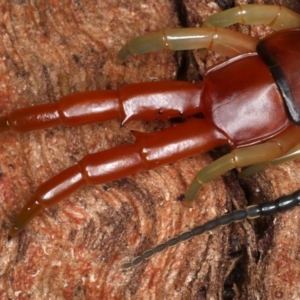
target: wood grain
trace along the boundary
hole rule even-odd
[[[253,176],[243,181],[237,181],[235,171],[205,186],[192,210],[184,208],[179,201],[196,171],[221,154],[222,150],[182,161],[156,170],[141,173],[103,185],[85,187],[58,205],[42,213],[15,240],[7,241],[8,228],[15,215],[40,183],[79,160],[86,154],[133,142],[132,130],[149,131],[160,130],[170,124],[161,122],[131,122],[122,127],[118,120],[75,128],[59,127],[21,135],[2,132],[0,147],[0,213],[2,230],[0,236],[0,299],[277,299],[296,299],[300,297],[299,282],[299,209],[270,218],[223,227],[172,248],[133,269],[121,271],[121,263],[177,234],[192,228],[231,210],[244,207],[248,204],[273,199],[300,188],[299,162],[293,162]],[[93,1],[6,1],[0,0],[0,112],[3,116],[14,109],[24,106],[56,101],[63,95],[86,90],[117,88],[127,83],[181,78],[198,81],[206,67],[222,59],[210,53],[205,63],[198,51],[174,54],[168,51],[132,57],[123,65],[117,64],[115,57],[119,49],[129,38],[168,27],[192,26],[201,25],[206,16],[232,5],[231,1],[218,3],[209,0],[159,1],[137,1],[133,0]],[[235,29],[263,36],[265,28],[261,26],[251,27],[235,26]],[[280,3],[300,12],[297,0]]]

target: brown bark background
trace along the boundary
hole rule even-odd
[[[206,165],[222,151],[191,158],[159,169],[141,173],[113,182],[93,187],[87,186],[56,206],[47,210],[34,219],[25,231],[11,241],[7,241],[8,229],[14,217],[39,184],[77,161],[86,154],[133,142],[132,130],[149,131],[160,130],[169,124],[161,122],[131,122],[122,127],[118,120],[74,128],[59,127],[26,134],[2,133],[0,147],[0,215],[1,219],[0,246],[0,299],[300,299],[299,233],[300,229],[299,209],[260,220],[248,221],[220,228],[172,248],[129,270],[121,271],[120,264],[167,239],[227,212],[247,205],[273,199],[300,188],[299,162],[291,162],[255,175],[241,182],[237,179],[234,171],[204,186],[193,209],[185,209],[178,200],[185,191],[196,171]],[[181,78],[198,81],[205,68],[197,51],[175,54],[168,51],[132,57],[123,65],[116,63],[116,52],[130,38],[169,27],[200,26],[207,15],[246,1],[207,0],[157,1],[116,0],[96,1],[2,1],[0,5],[0,111],[2,116],[14,109],[39,103],[55,102],[64,95],[85,90],[117,88],[127,83]],[[265,30],[264,26],[249,27],[237,25],[234,29],[263,36]],[[300,12],[298,0],[277,1],[267,0],[268,4],[281,4]],[[220,58],[209,54],[207,61],[208,66]],[[265,1],[248,1],[248,3],[262,3]]]

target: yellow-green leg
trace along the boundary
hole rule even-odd
[[[242,171],[239,175],[239,177],[246,177],[258,172],[262,171],[270,167],[275,166],[276,166],[285,162],[292,161],[300,158],[300,144],[298,144],[290,151],[286,154],[276,159],[253,165],[242,170]]]
[[[222,27],[227,27],[234,24],[238,23],[250,25],[255,25],[264,24],[270,26],[274,30],[282,30],[292,28],[300,28],[300,15],[284,7],[275,5],[266,5],[250,4],[248,5],[241,5],[225,11],[209,16],[206,20],[203,26]]]
[[[239,168],[274,160],[285,155],[299,143],[295,137],[300,135],[300,127],[294,126],[289,128],[268,142],[244,148],[237,149],[213,162],[201,170],[197,173],[188,190],[183,204],[187,206],[192,206],[194,200],[203,185],[204,184],[212,180],[234,168]]]
[[[142,54],[164,49],[177,50],[188,50],[206,48],[227,56],[232,57],[243,53],[255,51],[257,39],[243,34],[224,29],[217,27],[226,27],[238,23],[251,25],[260,24],[264,24],[269,26],[275,30],[280,30],[300,27],[300,15],[282,6],[268,5],[241,5],[216,14],[208,17],[202,28],[183,28],[167,29],[154,33],[134,38],[121,48],[118,54],[118,58],[122,63],[131,54]]]
[[[258,40],[259,39],[226,29],[222,28],[213,28],[208,27],[204,28],[183,28],[167,29],[154,33],[134,38],[127,43],[126,45],[122,47],[117,56],[119,61],[123,62],[131,54],[140,54],[147,53],[164,49],[176,50],[188,50],[206,48],[227,56],[232,57],[244,53],[256,51],[255,50]]]

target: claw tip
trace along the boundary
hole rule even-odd
[[[9,130],[9,123],[7,117],[0,117],[0,132]]]
[[[13,238],[17,236],[20,230],[20,229],[12,225],[9,230],[8,235],[8,241],[9,241]]]

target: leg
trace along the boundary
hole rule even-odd
[[[101,122],[116,118],[120,118],[123,124],[129,120],[138,119],[150,120],[155,118],[166,119],[183,115],[188,116],[200,113],[200,104],[202,83],[192,84],[187,82],[173,81],[168,82],[152,82],[127,85],[117,90],[106,90],[85,92],[66,96],[62,98],[56,103],[51,103],[23,108],[14,111],[5,117],[0,117],[0,132],[9,130],[21,133],[60,125],[71,126],[75,126],[97,122]]]
[[[253,165],[242,170],[242,171],[239,175],[239,177],[246,177],[258,172],[262,171],[270,167],[279,165],[280,164],[290,161],[295,160],[300,158],[300,144],[299,144],[295,147],[285,155],[282,156],[276,159],[258,164]]]
[[[271,5],[254,5],[241,5],[231,9],[209,16],[205,22],[203,26],[223,27],[227,27],[234,24],[238,23],[250,25],[255,25],[264,24],[270,26],[274,30],[282,30],[292,28],[300,28],[300,15],[286,8],[281,6]]]
[[[239,168],[275,159],[282,156],[293,148],[299,142],[294,138],[300,134],[300,128],[296,126],[292,126],[268,142],[244,148],[234,150],[230,153],[220,158],[201,170],[197,173],[186,194],[186,198],[184,202],[185,206],[191,206],[196,196],[203,185],[204,184],[212,180],[234,168]]]
[[[33,196],[26,204],[16,218],[8,233],[11,238],[16,235],[29,223],[31,219],[43,209],[54,205],[74,192],[85,184],[95,185],[122,178],[142,170],[148,170],[188,157],[207,151],[213,148],[227,143],[227,138],[217,131],[214,126],[202,119],[190,119],[189,121],[167,129],[163,131],[148,134],[142,133],[136,133],[136,140],[135,144],[120,147],[88,155],[82,159],[75,165],[63,171],[39,186]]]
[[[227,56],[232,57],[243,53],[256,51],[255,50],[258,39],[240,33],[225,29],[219,28],[208,28],[186,28],[168,29],[158,32],[134,38],[128,42],[125,46],[122,47],[118,54],[118,58],[121,62],[125,61],[130,54],[140,54],[147,53],[167,48],[168,49],[177,51],[180,50],[188,50],[206,48]]]

